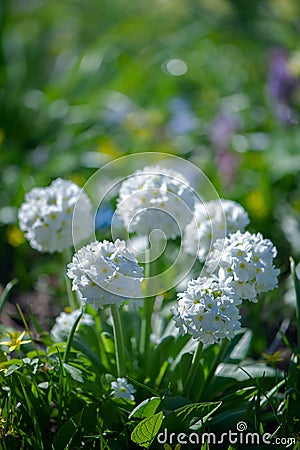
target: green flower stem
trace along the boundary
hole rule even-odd
[[[68,300],[69,305],[72,311],[76,310],[79,306],[79,302],[75,291],[72,290],[72,283],[68,276],[66,274],[65,276],[65,280],[67,292]],[[64,262],[66,266],[71,262],[72,258],[72,256],[69,248],[64,251]]]
[[[189,396],[192,385],[194,382],[197,371],[199,366],[200,358],[202,353],[203,345],[200,341],[195,352],[194,353],[192,361],[186,380],[184,384],[184,389],[183,393],[187,398]]]
[[[64,354],[63,363],[67,363],[68,361],[69,356],[74,335],[77,327],[83,315],[84,311],[84,305],[82,305],[80,313],[76,319],[72,327],[68,337],[66,349]]]
[[[148,257],[145,263],[144,276],[145,283],[144,288],[144,315],[142,319],[141,327],[140,346],[140,353],[147,357],[149,350],[150,341],[150,337],[152,330],[152,315],[154,307],[155,299],[154,297],[147,297],[148,290],[147,287],[148,281],[151,275],[150,266],[150,261],[151,259],[148,252]]]
[[[126,375],[126,368],[124,352],[124,342],[122,329],[121,320],[118,308],[116,305],[111,305],[111,310],[113,321],[113,327],[115,347],[117,372],[118,377],[122,377],[122,376]]]
[[[141,352],[146,358],[147,359],[149,353],[150,343],[150,338],[152,331],[152,316],[154,308],[155,301],[155,297],[149,297],[144,299],[144,317],[142,322],[141,331]]]
[[[221,344],[213,362],[211,368],[199,394],[199,399],[203,392],[205,393],[209,386],[214,376],[216,371],[219,364],[222,360],[227,348],[229,342],[227,339],[223,339],[223,340]]]
[[[300,287],[295,268],[295,263],[294,261],[291,257],[290,260],[291,272],[295,290],[296,296],[296,307],[297,327],[297,353],[300,354]]]

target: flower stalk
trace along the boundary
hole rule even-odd
[[[220,346],[212,364],[211,368],[199,393],[198,398],[200,398],[202,394],[206,392],[213,378],[218,367],[218,366],[222,360],[226,351],[229,342],[227,339],[223,339],[223,340]]]
[[[202,353],[203,347],[203,343],[201,342],[200,341],[195,352],[194,353],[191,365],[185,382],[184,389],[184,396],[189,397],[192,385],[193,385],[200,362],[200,360]]]
[[[290,260],[291,272],[295,290],[296,296],[296,307],[297,327],[297,353],[300,354],[300,289],[299,280],[296,273],[295,262],[291,257]]]
[[[71,311],[78,309],[79,305],[78,298],[76,292],[72,290],[72,283],[69,277],[65,273],[65,281],[69,306],[71,309]],[[70,249],[69,248],[65,250],[64,251],[63,253],[64,257],[64,261],[66,265],[72,260]]]
[[[68,337],[67,344],[63,359],[63,363],[67,363],[69,358],[71,348],[73,340],[74,335],[76,331],[76,329],[84,313],[84,306],[82,306],[81,309],[80,313],[74,322]]]
[[[122,327],[120,315],[118,307],[114,304],[115,305],[111,305],[111,310],[113,321],[113,328],[115,347],[116,359],[117,373],[118,377],[123,377],[126,373],[126,368],[124,350],[124,343]]]

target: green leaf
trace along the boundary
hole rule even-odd
[[[115,346],[114,341],[112,335],[106,332],[102,332],[101,335],[101,339],[103,343],[106,353],[110,354],[114,354],[115,352]]]
[[[0,369],[2,369],[12,365],[15,364],[21,365],[22,364],[22,360],[21,359],[13,358],[11,359],[10,359],[6,361],[2,361],[0,364]]]
[[[53,449],[56,450],[65,450],[69,448],[69,446],[74,438],[79,428],[79,424],[76,424],[73,418],[70,418],[58,431],[53,442]]]
[[[107,390],[111,389],[111,384],[115,379],[115,378],[112,374],[108,373],[103,373],[100,378],[102,387]]]
[[[63,365],[66,372],[68,374],[72,377],[71,378],[80,383],[84,383],[84,380],[82,376],[82,372],[80,369],[76,368],[73,366],[66,363],[63,364]]]
[[[134,429],[131,435],[132,441],[138,444],[147,449],[149,449],[159,430],[163,421],[163,414],[161,410],[160,412],[142,420]]]
[[[198,403],[184,406],[175,410],[166,417],[164,424],[169,431],[176,431],[180,430],[184,432],[188,432],[191,430],[199,430],[207,419],[211,415],[221,406],[221,402],[206,402],[204,403]]]
[[[20,365],[18,364],[14,364],[10,365],[10,366],[5,373],[5,377],[9,376],[13,373],[19,369]]]
[[[193,429],[195,430],[199,429],[202,425],[220,406],[222,402],[208,402],[204,403],[201,403],[185,406],[175,411],[176,414],[179,419],[182,420],[183,425],[188,425],[189,429]],[[196,427],[196,426],[201,420],[201,425]]]
[[[90,404],[85,407],[72,417],[65,423],[60,427],[54,440],[53,445],[53,450],[62,450],[82,448],[81,446],[81,442],[84,441],[86,436],[90,434],[95,432],[95,429],[97,421],[97,406],[94,404]]]
[[[174,371],[176,367],[182,360],[185,354],[193,354],[197,347],[197,343],[196,340],[190,339],[189,339],[181,350],[180,350],[171,366],[171,371]]]
[[[175,339],[174,336],[166,336],[155,349],[151,360],[151,372],[150,376],[152,380],[159,376],[161,369],[166,361],[168,364],[168,359],[171,353]]]
[[[44,389],[48,389],[49,385],[49,382],[47,381],[45,382],[39,383],[38,386],[39,388]]]
[[[6,285],[0,297],[0,315],[1,315],[2,310],[4,306],[5,302],[8,297],[9,294],[11,290],[18,282],[18,280],[16,279],[14,279]]]
[[[144,389],[151,393],[153,396],[158,397],[158,393],[153,389],[147,385],[140,382],[128,375],[127,378],[130,381],[135,385],[139,386],[142,389]]]
[[[252,338],[252,332],[251,330],[247,330],[233,349],[230,355],[230,358],[236,360],[241,361],[245,359],[246,357],[251,344]]]
[[[166,411],[173,411],[184,406],[189,405],[192,403],[190,400],[184,397],[180,396],[175,396],[171,397],[165,397],[163,401],[162,400],[161,409],[162,409]]]
[[[129,419],[134,418],[140,418],[142,419],[150,416],[154,414],[156,411],[162,400],[158,397],[152,397],[145,400],[138,405],[134,409],[129,416]]]
[[[221,367],[218,372],[218,377],[226,377],[231,378],[237,381],[243,381],[251,379],[251,378],[274,377],[278,376],[278,372],[274,369],[270,367],[263,363],[253,362],[247,362],[240,366],[235,364],[223,363]]]
[[[103,365],[101,361],[99,356],[92,350],[90,344],[84,340],[81,336],[77,335],[75,335],[73,339],[73,346],[78,350],[79,350],[87,356],[91,362],[97,366],[101,369],[103,369]]]
[[[245,403],[238,408],[231,408],[217,415],[211,419],[210,424],[211,429],[216,433],[221,433],[225,430],[232,428],[232,424],[235,424],[241,420],[243,420],[249,407],[249,403]]]

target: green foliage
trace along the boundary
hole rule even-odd
[[[157,434],[163,422],[163,414],[161,410],[159,413],[150,416],[144,419],[136,426],[131,435],[132,441],[138,444],[142,447],[148,449],[151,445]]]

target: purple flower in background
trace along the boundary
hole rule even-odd
[[[236,116],[223,112],[218,115],[210,125],[209,134],[211,143],[217,152],[217,164],[225,185],[229,185],[233,182],[234,176],[239,166],[239,158],[237,154],[229,150],[229,144],[232,137],[240,127],[240,124]]]
[[[272,50],[269,70],[267,86],[274,105],[275,114],[280,122],[285,125],[296,123],[298,123],[298,119],[296,111],[292,106],[293,95],[298,85],[298,81],[294,76],[291,71],[288,64],[288,56],[284,49],[279,48]]]
[[[240,127],[239,122],[236,117],[230,114],[223,112],[218,115],[213,121],[210,126],[209,134],[211,143],[217,149],[218,153],[222,153],[228,150],[230,140],[233,135]]]

